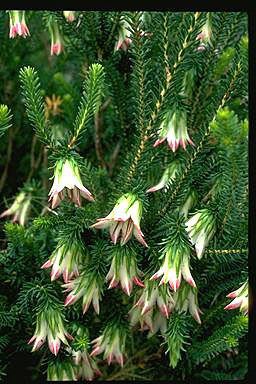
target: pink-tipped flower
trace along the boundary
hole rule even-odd
[[[216,225],[214,216],[209,210],[205,208],[205,209],[198,210],[196,214],[195,214],[185,223],[186,227],[186,231],[187,231],[191,242],[195,247],[196,252],[198,259],[201,259],[207,246],[209,242],[212,238],[216,230]]]
[[[51,282],[59,278],[62,273],[65,282],[68,282],[72,277],[80,275],[78,269],[82,258],[84,254],[82,246],[78,242],[74,241],[71,245],[69,242],[65,243],[60,242],[55,249],[52,254],[49,260],[46,261],[40,268],[45,269],[52,267],[51,274]]]
[[[133,283],[140,286],[144,286],[138,276],[143,274],[137,267],[136,258],[134,254],[126,252],[126,250],[122,248],[117,249],[114,253],[114,258],[113,256],[110,269],[106,277],[106,280],[109,281],[109,288],[114,288],[119,282],[126,295],[130,296],[133,287]]]
[[[175,308],[178,312],[186,312],[189,310],[190,313],[196,321],[200,324],[201,324],[200,314],[203,312],[199,309],[198,305],[197,292],[197,288],[194,288],[183,281],[182,282],[178,291],[173,294],[173,297]]]
[[[130,193],[126,193],[118,200],[113,210],[104,218],[97,219],[97,223],[91,225],[91,228],[101,229],[105,228],[109,228],[110,235],[113,243],[116,244],[121,235],[120,244],[122,245],[126,244],[133,234],[138,241],[142,244],[147,247],[147,245],[143,237],[144,236],[140,228],[140,222],[142,214],[142,206],[141,201],[136,198],[136,196]]]
[[[125,51],[127,51],[129,45],[132,41],[132,39],[130,37],[131,33],[128,28],[128,25],[125,20],[121,20],[121,23],[119,33],[118,40],[116,43],[114,50],[115,51],[119,50],[120,48],[124,50]]]
[[[82,297],[83,314],[88,310],[89,306],[92,302],[95,312],[99,315],[99,304],[101,288],[96,278],[91,277],[89,274],[83,273],[77,277],[73,280],[61,286],[67,289],[65,290],[70,292],[66,298],[64,305],[66,306],[75,303],[78,299]]]
[[[240,308],[240,311],[245,315],[249,314],[248,313],[248,281],[246,281],[240,288],[228,294],[227,297],[235,299],[231,301],[231,303],[224,307],[226,308],[223,309],[227,310],[231,310],[236,308]]]
[[[25,11],[9,11],[10,19],[10,28],[9,37],[11,38],[15,38],[17,34],[22,37],[26,38],[26,36],[30,35],[29,30],[26,24],[25,17]]]
[[[82,183],[78,166],[74,159],[64,159],[58,160],[55,166],[54,177],[54,181],[51,189],[49,193],[49,201],[52,200],[52,208],[56,207],[64,197],[64,191],[66,191],[68,198],[79,206],[81,205],[81,201],[80,196],[81,195],[85,198],[90,201],[94,200],[91,193],[84,187]]]
[[[200,34],[197,35],[196,39],[199,40],[200,40],[200,44],[197,48],[198,51],[202,51],[205,50],[205,49],[208,44],[211,45],[212,45],[211,40],[212,31],[211,22],[211,13],[209,12],[208,11],[207,16],[206,23],[204,24],[200,33]]]
[[[64,344],[68,345],[66,337],[70,339],[72,338],[65,330],[62,316],[60,312],[55,309],[49,308],[45,308],[37,315],[35,335],[29,340],[28,344],[34,343],[33,347],[32,352],[39,349],[44,343],[47,337],[48,339],[48,345],[51,352],[56,356],[60,348],[61,340]]]
[[[75,19],[75,11],[63,11],[63,14],[67,21],[69,22],[73,22]]]
[[[23,191],[18,194],[10,208],[4,211],[0,216],[0,218],[11,215],[13,215],[13,217],[12,221],[14,222],[18,221],[20,225],[24,226],[28,218],[31,206],[31,195],[27,194]]]
[[[56,20],[54,20],[47,26],[49,26],[49,30],[51,38],[51,55],[58,55],[62,52],[64,47],[63,44],[63,38],[61,34],[60,29]]]
[[[165,171],[159,183],[156,185],[150,188],[146,191],[148,193],[157,191],[163,188],[164,188],[165,192],[167,190],[169,186],[175,178],[177,172],[179,168],[179,164],[177,160],[175,160],[171,162]]]
[[[164,258],[164,262],[160,269],[149,279],[154,280],[162,276],[160,284],[165,284],[169,282],[171,288],[176,292],[180,285],[182,276],[192,287],[195,287],[196,285],[190,271],[189,261],[190,253],[188,246],[178,246],[174,243],[170,243],[172,244],[167,244],[164,250],[165,257]]]
[[[150,337],[160,330],[163,336],[167,328],[167,320],[170,314],[174,307],[174,302],[171,296],[168,286],[157,286],[156,283],[151,281],[147,279],[144,288],[140,291],[140,295],[139,299],[129,312],[130,322],[131,326],[135,326],[139,321],[142,331],[149,330],[148,337]]]
[[[103,359],[107,359],[109,365],[114,360],[118,363],[123,367],[124,358],[124,354],[126,335],[126,331],[124,328],[113,325],[108,325],[104,330],[102,335],[92,341],[94,345],[93,349],[90,356],[95,356],[103,352],[104,352]]]
[[[186,149],[187,142],[194,145],[188,134],[187,129],[186,114],[177,110],[173,112],[168,112],[166,113],[162,122],[159,128],[159,132],[158,133],[159,137],[156,141],[153,146],[155,147],[163,142],[167,140],[169,146],[172,151],[175,152],[180,144],[185,151]]]

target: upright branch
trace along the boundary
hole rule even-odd
[[[168,16],[167,14],[164,18],[164,53],[166,76],[165,82],[160,94],[159,98],[156,103],[153,111],[150,117],[143,135],[142,135],[140,143],[136,154],[128,172],[127,183],[129,183],[133,177],[136,171],[137,165],[145,148],[145,145],[150,136],[154,123],[159,113],[160,109],[164,102],[167,91],[174,76],[176,72],[177,67],[182,61],[184,57],[184,53],[189,44],[190,38],[195,28],[200,12],[195,12],[193,20],[188,30],[188,32],[183,42],[181,50],[178,54],[177,59],[173,66],[171,70],[169,68],[167,51],[168,49],[168,38],[167,40],[168,32],[168,22],[167,24]]]
[[[85,81],[84,88],[81,101],[76,119],[74,125],[74,132],[69,144],[67,145],[70,150],[74,145],[81,137],[86,130],[91,119],[96,112],[99,106],[100,98],[102,91],[103,82],[104,76],[104,72],[102,64],[92,64],[89,69],[88,77]]]

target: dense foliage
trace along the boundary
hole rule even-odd
[[[78,11],[0,11],[0,193],[0,245],[0,378],[13,380],[17,364],[22,364],[21,373],[31,380],[93,379],[98,380],[243,380],[247,374],[248,286],[247,267],[248,245],[248,20],[246,12],[147,12]]]

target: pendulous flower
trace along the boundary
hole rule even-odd
[[[51,281],[55,280],[59,278],[62,273],[63,275],[64,282],[68,282],[72,277],[80,275],[78,270],[83,254],[83,248],[78,242],[74,241],[71,245],[68,241],[67,243],[59,242],[56,248],[53,252],[49,260],[44,263],[40,268],[45,269],[52,267],[51,274]]]
[[[173,294],[173,297],[175,308],[178,312],[185,312],[189,311],[193,318],[200,324],[201,324],[200,314],[203,312],[199,309],[198,305],[197,292],[197,288],[189,285],[185,282],[183,281],[180,286],[179,290]]]
[[[169,146],[174,153],[180,144],[185,151],[187,142],[194,145],[188,134],[187,129],[186,113],[177,110],[175,111],[168,111],[165,115],[158,132],[159,137],[156,141],[153,146],[155,147],[160,144],[164,141],[167,140]]]
[[[99,315],[99,304],[101,288],[96,278],[90,277],[92,276],[84,272],[74,279],[67,283],[61,286],[67,289],[65,291],[71,291],[66,298],[64,305],[65,306],[75,303],[78,299],[82,297],[83,314],[88,310],[89,306],[92,302],[95,312]]]
[[[138,276],[143,274],[137,267],[136,258],[134,254],[127,252],[122,248],[117,248],[114,252],[110,269],[106,277],[106,281],[110,281],[108,288],[112,288],[116,286],[119,282],[123,290],[129,297],[132,290],[133,283],[140,286],[144,286],[138,277]]]
[[[123,368],[124,357],[124,353],[126,336],[126,331],[121,326],[113,325],[107,325],[104,330],[102,335],[92,341],[94,345],[93,349],[90,356],[94,356],[104,352],[103,359],[107,359],[109,366],[114,358]]]
[[[50,351],[56,356],[57,355],[62,341],[64,344],[68,345],[66,337],[70,339],[74,339],[71,335],[65,331],[63,320],[61,313],[55,309],[50,308],[46,308],[37,314],[35,335],[29,340],[28,344],[34,343],[33,347],[32,352],[39,349],[44,343],[47,337]]]
[[[185,223],[186,227],[186,231],[187,231],[192,244],[195,245],[195,248],[198,259],[201,259],[204,253],[205,249],[209,242],[213,237],[216,230],[216,226],[215,219],[212,213],[206,208],[199,210]]]
[[[150,188],[146,191],[147,193],[152,192],[154,192],[163,188],[167,189],[169,184],[173,181],[179,168],[178,164],[178,160],[175,160],[171,162],[165,171],[159,183],[156,185]]]
[[[30,35],[29,29],[28,28],[26,24],[25,17],[25,11],[9,11],[10,19],[10,28],[9,37],[11,38],[15,38],[17,34],[22,37],[26,38],[26,36]]]
[[[28,218],[29,213],[31,206],[31,195],[27,194],[23,191],[18,194],[10,208],[4,211],[0,216],[0,218],[11,215],[13,215],[13,219],[12,220],[13,222],[18,221],[20,225],[24,226]]]
[[[74,159],[61,159],[56,162],[54,174],[54,181],[51,189],[49,193],[49,201],[52,200],[52,208],[55,208],[60,202],[60,200],[64,199],[64,191],[66,191],[69,199],[74,202],[80,206],[81,204],[80,198],[80,194],[85,198],[90,201],[94,200],[91,193],[84,187],[82,183],[78,166]]]
[[[122,196],[118,200],[113,210],[104,218],[97,219],[97,223],[91,225],[91,228],[101,229],[105,228],[109,228],[110,235],[113,243],[116,244],[119,238],[119,234],[121,237],[120,244],[122,245],[126,244],[133,234],[138,241],[142,244],[147,247],[147,245],[143,237],[144,236],[140,228],[140,222],[142,214],[142,205],[140,200],[134,195],[130,193],[127,193]]]
[[[248,313],[248,281],[246,281],[240,288],[228,294],[229,295],[226,296],[235,300],[230,301],[232,302],[226,306],[225,307],[224,309],[227,310],[231,310],[240,307],[240,311],[245,315],[249,314]]]
[[[191,274],[190,269],[189,261],[190,255],[190,251],[188,246],[178,246],[173,242],[165,246],[163,254],[164,256],[164,261],[161,267],[149,280],[152,280],[158,279],[161,275],[162,277],[160,284],[165,284],[169,282],[171,288],[176,292],[180,285],[182,277],[193,287],[197,287]]]
[[[58,55],[62,52],[64,47],[63,44],[63,38],[58,24],[56,20],[54,20],[48,25],[51,38],[51,52],[50,50],[51,55]]]

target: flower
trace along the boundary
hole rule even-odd
[[[171,162],[171,163],[165,171],[159,183],[156,185],[150,188],[146,191],[147,193],[152,192],[154,192],[163,188],[167,189],[169,184],[172,180],[174,180],[176,174],[179,168],[178,166],[178,162],[179,161],[175,160]]]
[[[185,151],[186,149],[186,143],[188,142],[193,145],[194,145],[188,134],[187,129],[186,116],[185,112],[182,112],[177,110],[175,111],[167,112],[165,115],[158,132],[159,137],[153,145],[155,147],[160,144],[167,139],[168,145],[174,153],[181,144]]]
[[[115,325],[107,325],[104,330],[102,335],[92,341],[94,345],[93,350],[91,353],[91,356],[94,356],[104,352],[103,358],[107,360],[109,366],[114,358],[123,368],[125,343],[126,337],[126,333],[122,327]]]
[[[47,336],[48,340],[48,345],[51,352],[56,356],[58,353],[60,347],[61,341],[65,344],[68,345],[66,338],[73,339],[71,335],[70,335],[65,331],[63,321],[62,314],[55,308],[51,308],[47,307],[37,314],[36,327],[35,333],[31,339],[29,340],[28,344],[34,343],[33,347],[32,352],[39,349],[44,343]]]
[[[135,255],[126,252],[119,248],[115,253],[114,258],[113,256],[110,269],[106,277],[106,281],[111,281],[108,288],[112,288],[116,286],[120,282],[122,288],[125,293],[130,296],[133,286],[133,282],[137,285],[144,286],[138,277],[138,275],[142,275],[142,272],[138,270]]]
[[[187,312],[188,309],[190,313],[196,321],[200,324],[201,324],[200,314],[203,312],[199,309],[198,305],[197,294],[197,288],[191,286],[184,282],[182,282],[178,291],[173,294],[173,297],[175,308],[178,312]]]
[[[82,258],[83,254],[83,250],[79,243],[74,241],[71,245],[69,242],[65,243],[60,242],[55,249],[52,254],[49,260],[44,263],[40,268],[45,269],[52,267],[51,274],[51,281],[58,279],[61,274],[63,274],[64,281],[66,282],[74,276],[78,276],[79,274],[78,268]]]
[[[211,23],[211,16],[209,11],[207,14],[207,18],[206,22],[203,26],[200,34],[197,35],[196,39],[199,40],[200,40],[200,44],[197,48],[198,51],[202,51],[205,50],[207,44],[212,44],[211,41],[212,30]]]
[[[149,279],[154,280],[158,278],[163,274],[160,284],[165,284],[169,282],[171,288],[176,292],[180,285],[182,276],[192,287],[196,287],[195,282],[191,274],[189,266],[189,262],[190,254],[189,247],[185,246],[177,246],[174,242],[174,244],[171,243],[166,246],[164,250],[165,257],[164,262],[160,269]]]
[[[185,216],[186,219],[188,215],[188,213],[194,206],[197,200],[197,194],[195,190],[191,190],[187,196],[185,201],[183,205],[182,204],[181,208],[182,209],[178,208],[179,212]]]
[[[140,308],[141,315],[145,315],[148,312],[155,309],[157,307],[160,312],[167,318],[168,318],[173,307],[174,302],[173,301],[170,293],[167,287],[162,286],[158,286],[150,279],[145,281],[145,286],[140,292],[141,294],[139,299],[136,303],[133,308]]]
[[[68,198],[80,206],[81,204],[80,197],[80,193],[85,198],[90,201],[94,200],[91,193],[83,186],[80,176],[78,165],[74,159],[61,159],[56,162],[54,174],[54,181],[51,189],[49,193],[49,201],[52,200],[52,208],[54,208],[59,204],[61,199],[64,199],[64,195],[63,190],[67,191]]]
[[[97,219],[98,222],[90,226],[92,228],[101,229],[105,228],[109,228],[110,235],[113,243],[116,244],[121,232],[121,245],[126,244],[133,234],[140,243],[147,247],[147,245],[143,237],[144,236],[140,228],[140,222],[142,214],[142,206],[141,201],[136,198],[136,196],[130,193],[126,193],[118,200],[113,210],[104,218]]]
[[[226,308],[223,309],[227,310],[231,310],[240,307],[240,311],[245,315],[249,314],[248,313],[248,281],[246,281],[240,288],[228,294],[227,297],[235,299],[231,301],[231,303],[224,307]]]
[[[83,273],[77,277],[73,280],[61,286],[67,289],[67,291],[71,291],[66,298],[64,305],[65,306],[75,303],[80,297],[83,297],[83,315],[87,310],[92,301],[92,303],[95,311],[98,315],[99,313],[100,285],[95,278],[90,278],[90,275]]]
[[[115,51],[119,50],[120,48],[124,50],[125,51],[127,51],[128,47],[128,46],[132,41],[132,39],[130,37],[131,33],[128,28],[128,25],[126,21],[122,19],[121,22],[119,33],[118,41],[116,42],[114,50]]]
[[[26,24],[25,17],[25,11],[9,11],[10,19],[10,28],[9,37],[11,38],[15,38],[17,34],[22,37],[26,38],[26,36],[30,35],[29,29],[28,28]]]
[[[192,244],[195,245],[195,249],[197,254],[198,259],[201,259],[204,253],[205,248],[209,242],[212,238],[216,230],[215,219],[213,215],[207,208],[196,211],[198,212],[192,216],[185,224],[187,228],[186,229],[190,238]]]
[[[0,218],[10,215],[14,215],[13,219],[12,220],[13,222],[18,221],[20,225],[24,226],[25,222],[27,221],[29,212],[31,207],[31,195],[27,194],[23,191],[18,194],[10,208],[4,211],[0,216]]]
[[[63,49],[64,48],[63,43],[63,38],[60,31],[58,24],[54,19],[48,26],[49,26],[49,30],[51,38],[51,55],[55,55],[53,54],[59,55]]]
[[[69,22],[73,22],[75,18],[75,11],[63,11],[63,14],[67,21]]]

